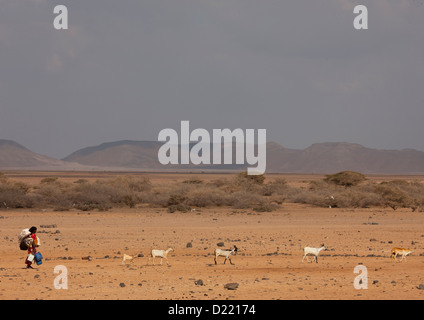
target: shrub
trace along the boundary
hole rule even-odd
[[[82,183],[88,183],[89,181],[85,179],[79,179],[73,182],[78,184]]]
[[[47,184],[56,182],[59,179],[56,177],[45,177],[47,178],[43,178],[40,182],[42,184]]]
[[[186,203],[191,206],[201,207],[216,206],[220,206],[227,205],[231,202],[228,199],[228,195],[222,190],[216,188],[208,187],[204,187],[199,189],[197,188],[187,193]]]
[[[171,205],[167,207],[168,212],[173,213],[176,211],[185,212],[191,211],[191,207],[187,205],[183,204],[177,204],[175,205]]]
[[[388,206],[395,210],[400,207],[410,207],[414,202],[412,198],[408,196],[408,195],[396,185],[383,183],[375,188],[375,192],[376,192],[382,196],[384,205]]]
[[[228,199],[228,203],[232,208],[237,209],[247,209],[257,205],[258,204],[262,201],[262,197],[259,195],[255,193],[243,191],[239,191],[229,195]]]
[[[324,180],[325,181],[329,183],[334,183],[334,184],[343,186],[348,187],[355,186],[364,181],[366,177],[362,174],[357,172],[351,171],[343,171],[335,174],[328,175],[327,174]]]
[[[21,183],[14,183],[4,182],[0,184],[0,208],[32,208],[34,205],[33,199],[28,195],[28,188],[24,188]]]
[[[252,209],[257,212],[271,212],[277,209],[278,207],[278,205],[266,199],[261,199],[257,204],[253,205]]]
[[[196,177],[193,177],[189,179],[183,181],[183,183],[190,184],[202,184],[203,182],[204,181]]]
[[[7,181],[7,177],[1,172],[0,173],[0,182],[2,183]]]
[[[181,194],[171,194],[169,197],[167,202],[167,206],[170,206],[182,204],[187,199],[186,196],[185,196]]]
[[[238,174],[236,179],[241,183],[248,181],[251,183],[258,184],[260,185],[264,183],[265,179],[265,178],[264,174],[258,175],[248,175],[247,172],[242,172]]]

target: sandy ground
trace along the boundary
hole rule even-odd
[[[47,210],[0,210],[0,300],[26,299],[67,300],[73,299],[150,300],[178,299],[183,300],[214,300],[335,299],[380,299],[385,300],[424,299],[424,291],[417,287],[424,282],[424,213],[401,209],[396,211],[381,208],[359,209],[318,208],[303,205],[285,204],[278,211],[267,213],[221,208],[207,208],[188,213],[170,213],[163,209],[146,208],[114,209],[107,212],[55,212]],[[22,228],[36,226],[43,245],[38,249],[44,256],[43,264],[27,270],[24,263],[26,252],[18,249],[17,236]],[[236,244],[240,251],[232,259],[234,266],[220,258],[214,265],[214,250],[222,240],[226,248]],[[302,263],[302,248],[307,245],[317,247],[323,242],[328,249],[321,252],[318,263]],[[148,255],[152,248],[166,249],[169,245],[175,250],[169,254],[169,265],[149,262]],[[394,262],[390,257],[390,251],[393,246],[409,247],[415,251],[404,262]],[[354,287],[355,278],[363,273],[354,274],[354,268],[359,265],[365,266],[368,273],[368,289],[358,289]],[[144,255],[129,264],[121,265],[123,253]],[[64,282],[58,280],[65,267],[67,271],[67,289],[59,289]],[[226,290],[223,285],[232,282],[239,283],[237,290]],[[204,283],[200,286],[194,283],[199,279]],[[81,258],[91,256],[92,261]],[[63,268],[56,274],[55,268]]]

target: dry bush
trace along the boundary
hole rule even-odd
[[[236,175],[231,184],[226,187],[226,191],[231,192],[244,191],[258,193],[262,190],[262,187],[265,180],[265,176],[263,175],[249,175],[245,172],[243,172]]]
[[[203,180],[202,180],[197,177],[193,177],[189,179],[183,181],[183,183],[190,184],[203,184]]]
[[[123,176],[118,176],[118,177],[102,181],[97,181],[97,183],[99,183],[111,186],[118,188],[135,192],[146,192],[151,190],[152,186],[151,181],[147,178],[140,178],[127,175]]]
[[[207,183],[209,185],[220,188],[226,186],[230,185],[229,179],[215,179]]]
[[[43,181],[35,191],[35,195],[41,205],[47,205],[52,207],[56,210],[69,210],[73,208],[84,211],[93,210],[97,209],[103,211],[107,210],[115,206],[118,207],[127,206],[132,208],[141,201],[139,194],[139,190],[145,190],[150,188],[149,184],[144,180],[138,181],[132,178],[120,177],[119,178],[105,181],[96,181],[91,183],[87,181],[79,181],[75,184],[65,184],[55,180]]]
[[[265,182],[265,176],[250,176],[243,172],[229,178],[205,182],[195,177],[180,182],[160,184],[153,186],[149,179],[126,175],[110,179],[91,182],[81,178],[73,183],[65,183],[54,177],[43,178],[38,186],[31,187],[24,183],[11,181],[0,174],[0,208],[51,207],[55,210],[69,210],[74,208],[80,210],[107,210],[113,207],[134,207],[140,204],[166,208],[171,212],[179,211],[183,212],[190,211],[193,206],[199,208],[224,206],[236,209],[250,209],[260,212],[273,211],[286,201],[321,207],[360,208],[388,206],[394,210],[408,207],[414,210],[424,210],[424,184],[402,180],[395,180],[378,184],[369,182],[363,184],[361,176],[351,172],[342,172],[343,174],[330,175],[321,180],[311,182],[308,188],[290,186],[285,179],[278,178]]]
[[[298,192],[291,195],[290,200],[296,203],[309,204],[315,206],[322,207],[357,208],[365,208],[375,206],[381,206],[382,202],[381,196],[373,192],[374,188],[373,186],[368,184],[346,188],[343,184],[339,185],[322,180],[311,182],[308,190],[298,190]]]
[[[175,193],[173,194],[172,194],[168,197],[167,204],[165,205],[169,206],[183,204],[187,199],[187,197],[183,194],[179,194]]]
[[[276,203],[264,198],[263,198],[254,205],[252,207],[253,210],[257,212],[271,212],[279,208],[279,205]]]
[[[51,207],[57,211],[65,211],[71,209],[73,203],[69,197],[69,193],[70,187],[66,184],[60,183],[56,181],[45,182],[41,183],[40,186],[36,187],[32,195],[36,202],[38,207]]]
[[[357,185],[366,180],[365,176],[362,174],[357,172],[351,171],[343,171],[338,173],[334,174],[327,175],[324,181],[329,183],[333,183],[337,185],[348,187],[356,186]]]
[[[241,172],[236,176],[236,180],[240,182],[241,183],[248,181],[251,183],[260,185],[264,183],[265,179],[265,175],[264,174],[258,175],[250,175],[246,172]]]
[[[424,185],[420,183],[416,182],[409,182],[402,180],[393,180],[395,181],[383,182],[375,187],[375,192],[381,196],[383,200],[383,205],[391,207],[394,211],[398,208],[410,208],[414,211],[419,208],[423,206],[424,202],[423,193],[424,195]]]
[[[231,204],[230,196],[226,192],[222,190],[217,188],[208,187],[204,187],[199,189],[195,189],[187,193],[187,204],[193,206],[199,207],[220,206],[227,206]]]
[[[56,177],[45,177],[47,178],[43,178],[40,182],[42,184],[48,184],[57,182],[58,178]]]
[[[16,183],[10,182],[4,179],[0,184],[0,208],[31,208],[34,206],[34,202],[30,195],[28,194],[30,187],[25,184],[20,182]]]
[[[286,180],[282,178],[278,178],[263,186],[266,188],[266,195],[278,194],[280,195],[284,194],[288,191],[289,187]]]
[[[78,184],[81,183],[88,183],[90,182],[86,179],[79,179],[75,181],[73,182]]]
[[[258,205],[263,201],[263,197],[258,194],[250,192],[244,191],[238,191],[228,196],[228,201],[230,206],[235,209],[248,209]]]
[[[86,211],[98,209],[100,211],[106,211],[112,207],[112,202],[110,196],[111,191],[109,187],[100,183],[96,182],[94,183],[90,183],[77,185],[72,191],[69,195],[69,199],[72,201],[72,206],[81,211]]]

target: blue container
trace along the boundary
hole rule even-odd
[[[35,253],[34,259],[37,265],[38,265],[42,264],[42,260],[43,258],[40,252],[36,252],[38,253]]]

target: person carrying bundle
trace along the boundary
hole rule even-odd
[[[18,239],[20,243],[20,249],[22,250],[26,250],[28,251],[28,255],[25,261],[27,268],[34,268],[31,266],[34,258],[34,256],[37,252],[36,247],[40,246],[39,240],[36,234],[37,230],[38,229],[34,226],[30,227],[32,228],[22,230],[19,236],[18,235]]]

